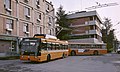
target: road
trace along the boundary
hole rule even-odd
[[[0,72],[120,72],[120,54],[105,54],[107,55],[95,56],[70,56],[66,58],[62,59],[55,60],[48,62],[38,63],[28,62],[17,60],[0,60]]]

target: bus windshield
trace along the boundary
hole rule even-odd
[[[38,50],[39,43],[37,39],[31,39],[33,38],[29,39],[23,39],[21,43],[21,51],[23,55],[29,55],[27,54],[32,55],[30,54],[35,55],[37,52],[37,48]]]

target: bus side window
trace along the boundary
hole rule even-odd
[[[60,49],[64,48],[63,47],[61,43],[60,45]]]
[[[51,51],[53,48],[53,44],[51,42],[50,46],[51,44],[51,49],[50,47]]]
[[[55,51],[57,48],[57,44],[55,44]]]
[[[41,50],[47,50],[47,43],[42,43],[41,46]]]
[[[47,43],[47,50],[52,50],[52,46],[51,43]]]
[[[63,49],[66,49],[66,45],[65,44]]]
[[[65,45],[65,49],[68,49],[68,45]]]
[[[63,48],[61,43],[60,45],[60,49],[62,49]]]

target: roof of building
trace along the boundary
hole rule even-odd
[[[91,16],[97,16],[97,17],[102,24],[102,20],[98,14],[97,11],[90,11],[88,12],[84,11],[80,11],[82,12],[77,12],[70,14],[68,14],[67,18],[70,19],[78,18]]]

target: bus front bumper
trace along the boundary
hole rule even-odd
[[[40,61],[40,57],[36,56],[31,56],[21,55],[20,58],[20,60],[33,61],[39,62]]]

